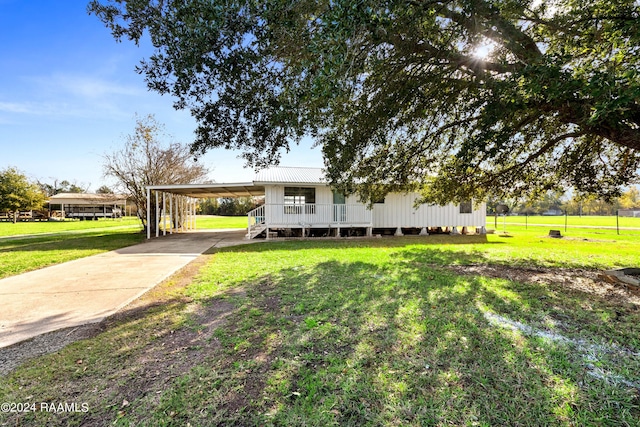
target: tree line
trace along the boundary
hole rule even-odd
[[[506,200],[490,199],[487,204],[487,210],[488,214],[494,214],[497,206],[505,203],[509,208],[509,213],[524,215],[553,215],[558,214],[579,215],[615,215],[620,209],[627,209],[640,208],[640,190],[634,186],[629,188],[619,197],[609,201],[603,198],[592,195],[588,196],[583,196],[567,192],[557,191],[549,191],[542,196],[534,199],[516,200]]]
[[[264,203],[264,198],[246,197],[242,197],[240,198],[224,198],[216,199],[214,198],[201,200],[198,205],[198,214],[207,215],[234,216],[242,216],[247,215],[247,213]]]

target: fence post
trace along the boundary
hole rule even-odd
[[[616,223],[617,235],[619,235],[620,234],[619,229],[619,210],[620,209],[616,210]]]

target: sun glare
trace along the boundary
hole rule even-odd
[[[487,44],[483,44],[476,47],[473,51],[472,55],[476,58],[481,60],[485,60],[492,52],[495,46],[493,44],[489,43]]]

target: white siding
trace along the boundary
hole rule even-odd
[[[276,185],[265,185],[265,204],[284,204],[284,186]]]
[[[459,205],[450,204],[445,206],[431,205],[421,205],[416,209],[413,204],[420,195],[413,193],[405,194],[394,193],[387,195],[383,204],[374,204],[373,213],[373,228],[400,227],[440,227],[463,226],[484,226],[486,219],[486,207],[483,203],[470,214],[460,214]]]
[[[389,228],[404,227],[408,228],[466,226],[484,227],[486,220],[486,206],[483,202],[469,214],[461,214],[459,205],[450,204],[445,206],[429,205],[420,205],[416,210],[413,203],[420,195],[413,193],[405,194],[393,193],[386,196],[385,203],[374,205],[372,213],[372,224],[374,228]],[[265,185],[265,199],[267,223],[272,225],[283,224],[292,224],[291,221],[297,220],[291,215],[285,215],[283,210],[285,186],[308,187],[316,187],[316,214],[304,217],[304,222],[316,226],[327,226],[327,221],[319,218],[329,216],[324,210],[331,208],[325,206],[333,204],[333,195],[330,187],[299,184],[284,184],[282,185]],[[359,205],[357,196],[350,196],[346,198],[346,205]]]

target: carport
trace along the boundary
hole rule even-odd
[[[196,228],[196,204],[198,199],[207,198],[225,198],[256,197],[265,196],[265,187],[261,185],[256,185],[252,182],[246,183],[227,183],[193,184],[157,185],[147,186],[147,224],[151,224],[151,203],[155,203],[155,237],[160,237],[160,224],[163,224],[163,235],[174,233],[174,228],[170,227],[167,231],[167,216],[171,222],[182,225],[175,231],[184,231]],[[151,239],[151,229],[147,226],[147,239]]]

